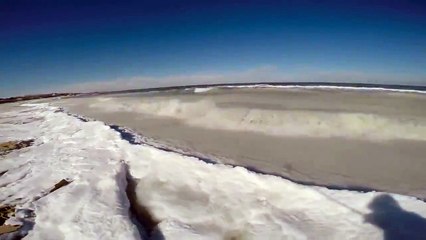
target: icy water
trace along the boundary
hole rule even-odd
[[[65,107],[68,111],[108,123],[127,127],[167,145],[201,153],[216,160],[232,164],[246,166],[261,172],[276,174],[301,182],[346,188],[368,188],[411,195],[426,198],[426,190],[424,186],[426,163],[426,95],[414,93],[320,89],[245,89],[217,89],[144,93],[105,95],[83,98],[65,99],[53,102],[57,106]]]

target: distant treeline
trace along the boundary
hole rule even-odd
[[[42,94],[34,95],[20,96],[5,98],[0,98],[0,104],[7,103],[16,102],[21,101],[38,99],[55,97],[72,96],[78,95],[75,93],[51,93],[49,94]]]

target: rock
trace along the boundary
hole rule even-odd
[[[0,235],[9,233],[14,232],[20,229],[21,226],[17,225],[1,225],[0,228]]]
[[[32,139],[28,140],[16,141],[11,141],[0,143],[0,156],[8,154],[12,151],[15,150],[20,149],[31,146],[33,144],[34,140]]]
[[[53,188],[48,192],[51,193],[71,183],[71,181],[64,179],[62,179],[62,180],[55,184]]]

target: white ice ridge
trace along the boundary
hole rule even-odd
[[[9,170],[0,179],[0,203],[15,203],[21,208],[33,208],[35,212],[35,225],[25,239],[138,239],[137,230],[130,220],[128,212],[129,204],[125,194],[125,180],[124,163],[129,166],[130,173],[137,183],[136,190],[139,203],[144,206],[159,223],[158,227],[165,239],[172,240],[206,239],[210,240],[253,239],[383,239],[384,230],[369,223],[384,220],[396,225],[410,216],[418,220],[426,216],[426,203],[411,197],[393,194],[384,195],[378,192],[365,193],[333,190],[320,187],[303,186],[278,177],[257,174],[240,167],[234,167],[218,164],[210,164],[172,152],[167,152],[145,145],[133,145],[122,139],[118,133],[101,122],[84,122],[45,104],[22,107],[18,110],[0,114],[0,140],[35,138],[36,142],[34,146],[10,154],[0,161],[0,171]],[[63,178],[73,179],[72,183],[36,201],[33,197]],[[17,123],[32,120],[31,123],[21,124]],[[394,211],[388,214],[385,209]],[[412,226],[402,225],[408,229]],[[389,234],[389,228],[384,232]]]

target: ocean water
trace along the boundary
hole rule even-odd
[[[422,169],[426,168],[424,159],[426,144],[426,95],[417,91],[372,89],[366,89],[319,87],[236,87],[231,88],[173,89],[163,92],[113,94],[74,99],[67,99],[53,103],[72,112],[113,124],[127,127],[166,146],[181,149],[196,155],[207,156],[213,160],[235,165],[245,166],[262,172],[279,175],[300,182],[347,188],[367,188],[401,193],[426,198],[426,191],[422,183],[426,180]]]

